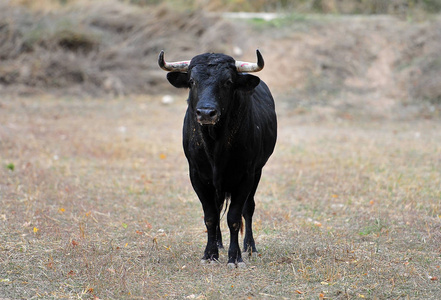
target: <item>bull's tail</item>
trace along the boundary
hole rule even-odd
[[[230,201],[231,201],[231,193],[225,193],[225,207],[221,217],[220,216],[220,220],[222,219],[225,214]],[[220,211],[222,211],[223,206],[223,202],[222,200],[222,205],[220,207]]]
[[[220,220],[222,219],[225,214],[228,207],[229,203],[231,200],[231,193],[226,193],[225,196],[225,207],[223,211],[222,216],[221,215]],[[244,224],[243,215],[240,220],[240,234],[243,235],[244,229]],[[223,202],[222,205],[220,207],[220,211],[222,211],[223,207]]]

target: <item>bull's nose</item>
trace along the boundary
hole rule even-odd
[[[214,124],[217,122],[218,118],[218,113],[216,109],[208,108],[200,108],[202,109],[197,109],[196,112],[198,122],[202,124]]]

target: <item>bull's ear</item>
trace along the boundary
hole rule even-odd
[[[170,83],[177,88],[188,88],[188,84],[187,73],[175,72],[170,72],[168,73],[167,74],[167,78]]]
[[[254,89],[260,82],[260,78],[256,76],[248,74],[239,74],[237,79],[237,83],[236,84],[238,89],[246,91],[250,91]]]

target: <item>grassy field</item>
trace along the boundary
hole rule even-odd
[[[441,125],[439,120],[416,120],[398,121],[368,119],[360,121],[351,116],[324,118],[313,112],[299,113],[289,109],[287,103],[279,102],[279,138],[275,153],[266,166],[256,198],[257,205],[254,222],[255,235],[259,256],[247,260],[247,268],[231,270],[226,267],[226,249],[220,252],[220,265],[199,265],[206,239],[202,208],[189,183],[186,161],[181,148],[181,126],[186,104],[183,98],[165,106],[158,97],[129,97],[115,100],[42,97],[36,98],[13,98],[0,101],[0,298],[10,299],[59,298],[94,299],[223,299],[437,299],[441,292]],[[222,224],[225,241],[229,241],[226,221],[223,217]]]

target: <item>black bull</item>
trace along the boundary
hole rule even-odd
[[[230,232],[230,244],[228,254],[228,266],[244,266],[238,240],[238,234],[242,226],[242,215],[245,221],[244,252],[257,253],[252,231],[252,218],[255,207],[254,196],[260,180],[263,167],[274,150],[277,133],[277,123],[274,100],[266,84],[257,77],[243,72],[255,72],[263,69],[263,58],[257,50],[258,64],[235,61],[232,57],[222,54],[207,53],[196,56],[190,61],[165,63],[163,51],[159,57],[159,66],[168,71],[167,78],[172,85],[178,88],[189,88],[188,108],[185,116],[183,130],[183,146],[189,165],[191,183],[203,206],[205,223],[207,230],[208,239],[202,262],[219,260],[218,248],[223,248],[220,227],[220,215],[225,199],[230,199],[227,220]]]

